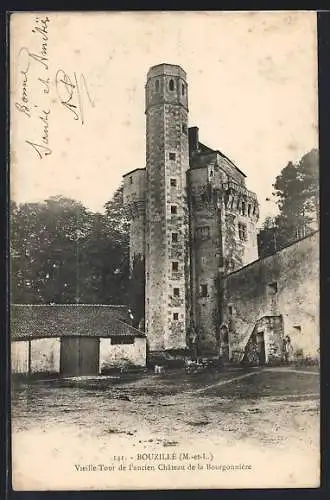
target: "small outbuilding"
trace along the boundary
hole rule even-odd
[[[36,374],[57,374],[64,377],[103,374],[112,369],[133,366],[143,368],[146,364],[146,337],[144,333],[130,325],[129,311],[125,306],[73,304],[63,305],[23,305],[13,304],[11,308],[11,359],[12,373],[29,375]]]

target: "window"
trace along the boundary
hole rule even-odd
[[[170,186],[172,187],[176,187],[177,185],[177,180],[173,178],[171,178],[170,181]]]
[[[178,297],[180,296],[180,292],[179,288],[173,288],[173,295],[174,297]]]
[[[300,325],[295,325],[297,326],[293,326],[293,329],[296,331],[294,332],[301,333],[301,329],[302,330]]]
[[[176,215],[177,213],[177,206],[175,205],[171,205],[171,213],[172,215]]]
[[[210,236],[210,228],[211,227],[207,226],[196,227],[196,238],[201,239],[208,239]]]
[[[169,84],[169,89],[170,91],[174,91],[174,80],[172,79],[170,79]]]
[[[183,83],[181,87],[182,96],[186,95],[185,94],[185,86]]]
[[[269,288],[271,294],[276,294],[278,291],[278,287],[277,282],[273,282],[268,284]]]
[[[242,215],[246,215],[246,203],[244,202],[242,202]]]
[[[134,183],[133,182],[133,178],[131,176],[130,178],[130,184]]]
[[[204,284],[200,285],[200,293],[201,297],[207,297],[208,295],[208,288],[207,284]]]
[[[176,311],[174,314],[173,312],[173,320],[176,321],[179,319],[179,315]]]
[[[178,270],[178,262],[172,262],[172,270],[173,272],[177,272]]]
[[[248,208],[248,216],[252,215],[251,214],[251,206],[249,203]]]
[[[239,223],[238,225],[239,237],[241,241],[246,241],[247,239],[247,228],[245,224]]]
[[[169,153],[169,159],[175,161],[176,159],[176,154],[174,153]]]
[[[233,314],[233,308],[231,304],[230,306],[229,304],[228,309],[229,316],[232,316]]]
[[[173,243],[177,243],[178,241],[178,233],[172,233],[172,241]]]
[[[111,345],[128,344],[134,344],[134,337],[132,336],[117,336],[115,337],[111,337]]]
[[[159,84],[159,80],[157,79],[155,83],[155,91],[158,92],[159,92],[159,86],[160,88]]]
[[[185,134],[187,134],[187,128],[186,124],[183,123],[182,126],[182,132]]]

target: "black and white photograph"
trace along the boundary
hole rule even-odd
[[[16,491],[233,489],[238,488],[319,488],[320,479],[319,192],[317,26],[316,11],[35,12],[17,12],[10,15],[10,335],[12,487]]]

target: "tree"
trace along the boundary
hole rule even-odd
[[[128,241],[129,223],[129,216],[127,207],[124,205],[123,196],[123,184],[121,184],[114,194],[112,199],[107,202],[104,207],[108,222],[110,228],[116,232],[118,237],[122,237],[124,242]]]
[[[276,223],[279,245],[282,246],[308,234],[318,228],[319,216],[319,157],[318,150],[314,149],[305,154],[297,164],[290,162],[282,170],[279,176],[277,176],[274,185],[274,194],[278,199],[278,204],[280,212],[276,219]]]
[[[263,258],[276,252],[279,248],[279,243],[278,239],[279,237],[278,232],[278,228],[276,224],[276,219],[272,217],[266,217],[264,221],[263,225],[260,231],[257,236],[258,252],[260,258]]]
[[[128,277],[128,235],[126,223],[122,218],[123,207],[120,206],[121,197],[117,194],[114,200],[109,201],[106,214],[94,213],[87,210],[82,203],[60,196],[50,198],[41,203],[11,204],[11,293],[13,302],[22,303],[90,303],[121,304],[126,303],[127,298],[126,294]]]
[[[50,198],[42,203],[27,203],[19,205],[15,210],[12,206],[11,221],[12,268],[11,270],[12,298],[15,302],[26,303],[63,303],[79,301],[79,292],[80,284],[79,275],[80,247],[91,226],[91,216],[82,204],[73,200],[59,196]]]

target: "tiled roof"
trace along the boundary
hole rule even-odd
[[[76,335],[101,337],[122,336],[144,336],[144,333],[134,328],[128,324],[129,320],[128,308],[124,306],[100,305],[71,304],[65,305],[24,305],[12,304],[11,308],[10,327],[12,340],[28,338],[54,337]]]

